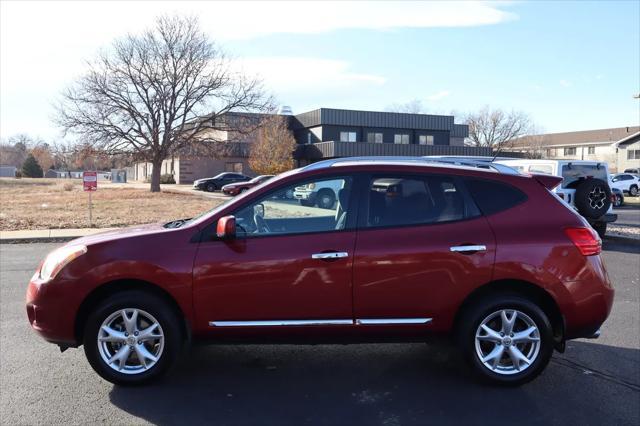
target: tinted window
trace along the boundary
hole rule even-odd
[[[348,208],[351,186],[351,178],[334,178],[332,179],[319,179],[297,183],[277,190],[235,212],[238,236],[256,236],[294,234],[317,232],[325,232],[345,229],[350,212]]]
[[[398,226],[416,224],[425,224],[460,220],[465,218],[465,208],[464,195],[453,178],[441,176],[408,177],[396,176],[374,177],[370,182],[366,215],[366,226],[372,227],[385,226]]]
[[[510,185],[495,181],[476,179],[467,179],[465,182],[471,195],[484,215],[490,215],[513,207],[525,201],[527,197],[523,192]]]
[[[562,166],[562,175],[563,179],[562,184],[562,188],[569,188],[573,187],[574,182],[591,177],[607,181],[607,175],[605,167],[601,165],[591,164],[570,163]]]

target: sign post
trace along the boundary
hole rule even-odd
[[[89,224],[92,228],[92,193],[97,190],[97,172],[93,171],[84,171],[83,174],[83,190],[89,192]]]

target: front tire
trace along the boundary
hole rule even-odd
[[[100,303],[86,321],[83,340],[85,354],[92,368],[104,379],[118,385],[140,385],[148,383],[164,375],[177,359],[182,345],[182,334],[178,319],[166,302],[157,296],[144,291],[132,290],[114,294]]]
[[[540,374],[549,362],[553,352],[554,343],[552,327],[546,315],[537,305],[518,295],[496,294],[476,302],[464,313],[460,323],[458,339],[461,350],[475,374],[482,380],[500,385],[517,386],[532,380]]]
[[[207,192],[214,192],[217,188],[218,187],[214,184],[210,183],[211,184],[207,184],[205,188]]]

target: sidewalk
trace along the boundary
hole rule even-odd
[[[105,231],[112,230],[118,228],[81,228],[77,229],[60,229],[38,230],[0,231],[0,243],[18,243],[41,242],[62,242],[71,240],[80,237],[94,234]]]

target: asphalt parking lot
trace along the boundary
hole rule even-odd
[[[452,349],[444,346],[420,344],[289,346],[219,346],[197,347],[186,354],[170,376],[156,385],[140,388],[120,388],[100,379],[90,368],[81,349],[72,349],[61,354],[56,346],[46,343],[30,330],[24,308],[25,286],[38,263],[55,244],[0,244],[0,424],[72,424],[89,423],[134,424],[142,423],[181,424],[251,425],[255,424],[336,425],[515,424],[639,425],[640,420],[640,245],[605,240],[604,257],[616,289],[616,296],[612,315],[603,327],[600,339],[569,342],[566,354],[555,354],[547,370],[534,382],[516,389],[493,388],[475,383]]]

